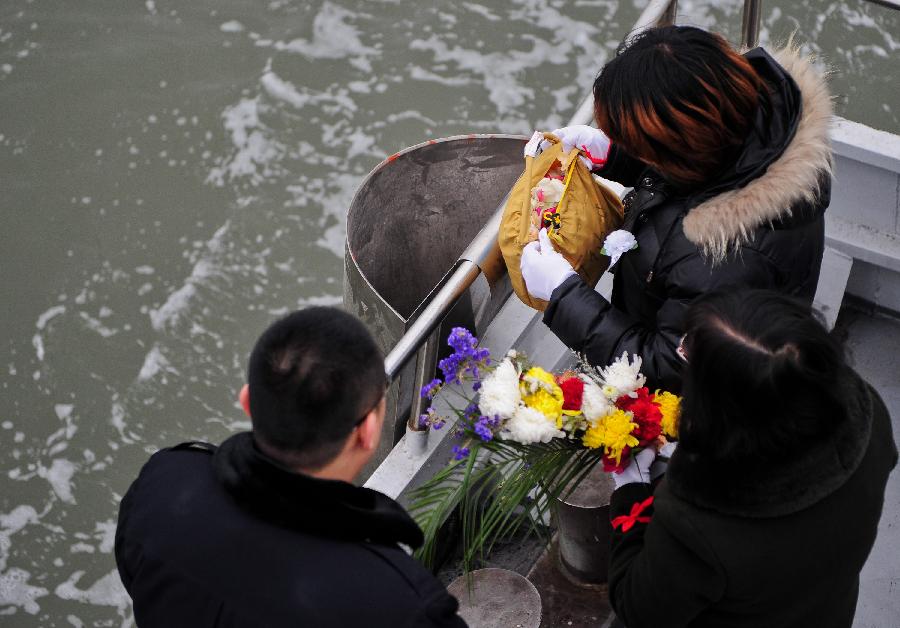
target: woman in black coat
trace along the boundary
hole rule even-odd
[[[575,275],[562,257],[532,244],[522,254],[522,273],[531,294],[550,301],[543,320],[563,342],[598,365],[606,365],[624,351],[643,357],[643,370],[652,385],[679,392],[681,361],[675,352],[683,332],[683,312],[701,294],[726,286],[768,288],[812,302],[818,279],[824,245],[824,212],[829,202],[831,161],[828,133],[832,112],[827,86],[808,61],[790,48],[770,54],[759,48],[739,56],[721,37],[695,28],[675,26],[648,30],[635,38],[604,68],[594,84],[595,118],[605,133],[590,127],[569,127],[554,131],[568,147],[580,147],[591,157],[597,174],[634,188],[625,198],[625,230],[632,232],[638,245],[616,262],[611,304]]]
[[[619,486],[611,497],[612,543],[610,563],[610,602],[627,628],[703,628],[850,628],[858,595],[860,572],[873,545],[884,500],[886,482],[898,456],[888,413],[878,393],[846,365],[841,348],[801,302],[766,290],[715,294],[697,301],[687,313],[685,351],[687,357],[679,443],[664,478],[653,491],[646,478],[654,453],[641,452],[623,474],[634,483],[615,478]]]

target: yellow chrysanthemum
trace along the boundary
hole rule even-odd
[[[587,430],[583,437],[583,443],[586,447],[593,448],[604,447],[607,455],[615,459],[616,464],[620,464],[622,453],[625,447],[636,447],[640,442],[632,433],[637,426],[632,420],[632,415],[622,410],[617,410],[597,421],[595,425]]]
[[[532,367],[524,375],[521,385],[522,398],[525,405],[538,411],[556,424],[557,429],[562,428],[562,409],[564,398],[562,390],[556,383],[554,376],[540,367]]]
[[[674,438],[678,438],[678,431],[681,408],[680,407],[681,398],[674,394],[657,390],[655,393],[655,402],[659,405],[662,416],[661,423],[662,431],[668,436]]]

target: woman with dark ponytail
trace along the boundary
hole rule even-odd
[[[610,498],[613,530],[610,566],[610,601],[626,628],[676,627],[755,628],[849,628],[853,621],[861,570],[874,543],[888,476],[898,461],[889,415],[878,393],[846,364],[842,349],[803,303],[772,291],[752,290],[712,294],[693,303],[686,315],[684,393],[678,443],[663,480],[653,489],[646,479],[654,452],[637,454],[635,481],[620,485]]]
[[[824,212],[829,202],[831,161],[828,133],[832,110],[827,86],[808,60],[789,47],[770,54],[760,48],[738,55],[722,37],[693,27],[675,26],[647,30],[630,39],[604,68],[594,83],[595,120],[600,128],[568,127],[554,131],[566,146],[581,148],[593,163],[595,173],[634,188],[624,199],[626,229],[638,243],[615,264],[612,300],[608,302],[576,275],[562,256],[532,245],[523,252],[521,270],[530,294],[550,301],[543,320],[564,343],[598,365],[606,365],[624,351],[642,356],[644,372],[653,386],[680,391],[682,362],[676,352],[687,307],[698,296],[722,287],[769,288],[812,303],[824,248]]]

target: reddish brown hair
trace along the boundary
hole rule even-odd
[[[764,89],[764,84],[748,61],[731,48],[721,36],[692,27],[671,26],[646,30],[626,43],[613,60],[602,69],[593,86],[596,123],[610,138],[632,156],[651,165],[673,182],[687,187],[710,181],[728,165],[752,128]]]

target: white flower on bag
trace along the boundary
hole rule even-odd
[[[629,231],[620,229],[609,233],[604,241],[601,253],[611,258],[610,266],[614,265],[624,253],[637,248],[638,244],[633,234]]]
[[[545,443],[549,442],[554,438],[562,438],[567,435],[556,427],[555,421],[549,420],[546,416],[536,409],[522,405],[518,407],[515,413],[504,425],[500,435],[501,439],[514,441],[523,444],[527,444],[540,442]]]
[[[515,413],[521,401],[519,386],[519,375],[511,360],[507,357],[483,380],[479,395],[479,407],[482,414],[489,416],[498,416],[504,419],[512,417]]]
[[[635,355],[631,363],[627,352],[623,352],[623,354],[607,367],[599,370],[600,376],[604,384],[603,391],[608,398],[613,400],[623,395],[629,395],[633,393],[639,388],[643,387],[646,382],[646,378],[640,371],[643,362],[640,356]]]
[[[591,425],[614,409],[600,387],[589,377],[581,374],[580,378],[584,383],[584,387],[582,395],[582,412],[585,418]]]

